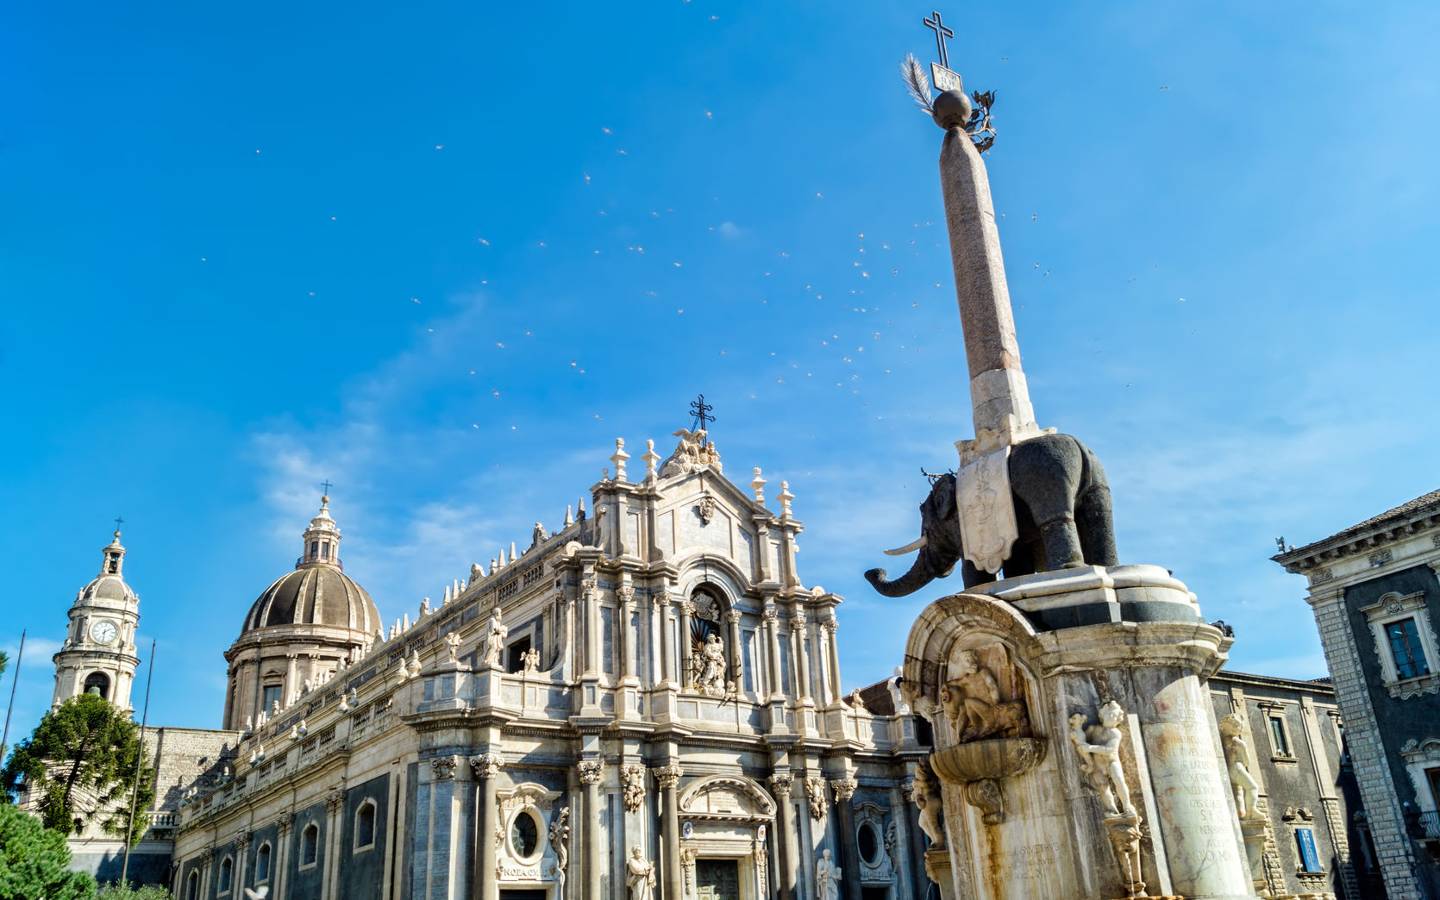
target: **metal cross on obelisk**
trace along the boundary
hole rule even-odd
[[[930,18],[921,19],[923,24],[935,32],[939,64],[944,67],[949,68],[947,46],[945,41],[955,36],[955,32],[944,25],[941,13],[933,10]]]

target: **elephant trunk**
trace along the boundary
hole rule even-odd
[[[935,578],[927,560],[928,548],[922,550],[908,571],[903,575],[893,580],[888,580],[884,569],[872,569],[865,572],[865,577],[879,594],[889,597],[902,597],[913,593],[929,584]]]

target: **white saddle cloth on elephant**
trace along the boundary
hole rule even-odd
[[[1022,421],[1010,414],[998,429],[978,429],[976,439],[956,442],[962,463],[957,475],[956,496],[964,557],[981,570],[990,573],[999,573],[1018,538],[1018,526],[1008,468],[1008,457],[1013,446],[1035,437],[1056,432],[1053,428],[1041,428],[1032,421]]]
[[[956,496],[964,557],[981,570],[991,573],[999,572],[1018,537],[1018,526],[1008,471],[1009,443],[976,456],[963,463],[956,476]]]

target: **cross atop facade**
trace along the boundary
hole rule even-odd
[[[690,413],[695,424],[695,430],[708,430],[707,422],[715,422],[715,417],[710,414],[714,407],[706,403],[703,393],[696,396],[698,398],[690,403]]]
[[[324,493],[324,496],[328,497],[328,495],[333,485],[328,479],[322,482],[322,489]]]
[[[941,66],[948,69],[948,52],[946,44],[946,40],[954,37],[954,31],[944,25],[941,13],[937,11],[932,11],[931,18],[925,18],[921,20],[923,25],[935,32],[939,61]]]
[[[120,531],[124,521],[123,517],[117,516],[114,520],[116,527],[116,532]]]

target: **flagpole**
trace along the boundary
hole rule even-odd
[[[128,864],[130,856],[131,839],[136,812],[135,808],[138,801],[138,787],[144,760],[144,740],[146,725],[148,721],[148,709],[155,657],[156,642],[153,638],[147,668],[147,678],[145,698],[143,707],[136,766],[132,784],[132,790],[120,879],[119,884],[128,885]]]
[[[0,764],[3,764],[8,746],[8,733],[10,726],[19,672],[23,657],[27,631],[23,629],[17,654],[14,674],[12,678],[12,689],[6,714],[3,732],[0,736]]]

